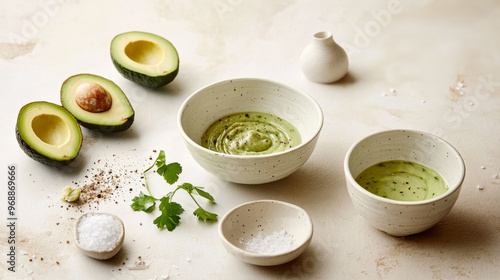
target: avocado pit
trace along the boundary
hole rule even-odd
[[[83,83],[76,88],[75,96],[75,100],[79,107],[86,111],[94,113],[107,111],[111,108],[112,100],[111,96],[108,91],[98,84],[90,82],[86,83]]]
[[[91,74],[82,73],[70,77],[65,80],[61,87],[61,104],[66,109],[76,118],[79,124],[89,129],[105,133],[116,132],[127,130],[132,125],[134,118],[134,111],[128,99],[122,90],[112,81],[103,77]]]

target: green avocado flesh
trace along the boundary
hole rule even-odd
[[[22,150],[31,158],[46,165],[58,167],[66,165],[70,163],[78,156],[82,142],[82,135],[80,127],[77,121],[67,110],[60,106],[52,103],[44,102],[33,102],[22,107],[19,113],[16,126],[16,138]]]
[[[134,31],[120,34],[113,38],[110,49],[112,61],[118,71],[126,78],[137,83],[148,87],[157,88],[165,85],[173,81],[178,72],[179,64],[179,59],[178,54],[174,46],[167,40],[154,34],[143,32]]]
[[[131,126],[134,120],[135,113],[128,99],[121,89],[113,82],[105,78],[96,75],[88,74],[78,74],[67,79],[63,84],[61,88],[61,103],[78,121],[83,126],[89,129],[106,133],[113,132],[118,132],[126,130]],[[102,87],[109,95],[111,99],[111,106],[106,111],[94,112],[88,111],[82,108],[76,101],[77,94],[79,87],[88,84],[93,84]]]

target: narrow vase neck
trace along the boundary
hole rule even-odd
[[[333,41],[333,36],[331,32],[327,32],[325,31],[323,32],[319,32],[315,34],[314,35],[313,37],[315,42],[322,44],[336,44],[334,40]]]

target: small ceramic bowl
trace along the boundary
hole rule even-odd
[[[245,262],[256,265],[265,266],[270,266],[282,264],[290,261],[296,258],[305,251],[311,241],[313,233],[313,224],[307,212],[298,206],[289,203],[273,200],[258,200],[240,205],[229,211],[220,221],[218,230],[221,241],[227,251],[239,259]],[[267,243],[274,239],[268,236],[276,235],[284,239],[288,238],[283,233],[294,240],[290,247],[284,247],[279,250],[262,253],[256,253],[255,247],[251,247],[254,251],[249,251],[247,247],[250,241],[254,245],[256,238],[260,236],[260,240],[267,238]]]
[[[420,233],[432,227],[448,214],[458,198],[465,173],[465,166],[462,158],[456,149],[439,137],[423,132],[411,130],[390,130],[368,136],[354,144],[347,152],[344,163],[344,168],[348,191],[353,204],[360,215],[364,217],[372,226],[393,236],[405,236]],[[446,180],[449,190],[440,196],[431,199],[420,201],[399,201],[381,197],[366,190],[355,181],[356,177],[367,168],[375,164],[390,160],[405,160],[415,162],[431,168],[438,172]]]
[[[241,78],[214,83],[198,90],[185,100],[181,106],[178,115],[178,127],[193,158],[207,171],[227,181],[245,184],[260,184],[279,180],[293,173],[303,165],[313,152],[323,124],[323,113],[318,103],[307,94],[290,86],[267,80],[250,78]],[[267,155],[232,155],[216,152],[205,148],[200,145],[202,135],[213,122],[224,116],[234,113],[247,111],[256,111],[270,113],[285,119],[297,128],[301,134],[302,144],[285,151]]]
[[[90,257],[100,260],[104,260],[109,259],[116,255],[120,250],[122,246],[124,239],[125,231],[124,226],[122,220],[118,217],[114,215],[105,213],[86,213],[78,218],[75,224],[74,232],[74,236],[76,245],[80,250],[81,252]],[[104,215],[111,216],[114,220],[118,222],[118,223],[121,228],[121,233],[119,237],[118,241],[113,249],[100,251],[101,250],[91,250],[83,246],[82,245],[79,240],[78,228],[82,219],[89,215]]]

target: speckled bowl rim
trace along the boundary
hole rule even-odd
[[[346,154],[344,161],[344,171],[346,178],[352,186],[367,196],[375,200],[391,204],[407,206],[412,205],[425,205],[430,204],[450,196],[458,189],[459,189],[463,182],[465,177],[466,169],[464,161],[460,153],[451,144],[440,137],[426,132],[410,129],[393,129],[391,130],[385,130],[368,135],[355,142],[349,149]],[[382,197],[370,192],[358,184],[355,180],[349,167],[349,163],[352,152],[358,145],[369,138],[380,135],[390,133],[399,133],[412,133],[419,134],[437,139],[450,148],[450,151],[455,155],[459,162],[461,173],[459,178],[454,186],[450,186],[448,191],[441,195],[431,199],[419,201],[400,201]]]
[[[244,203],[236,206],[227,212],[219,222],[218,231],[220,239],[227,245],[240,254],[248,257],[265,259],[266,258],[270,258],[287,255],[303,249],[303,246],[311,241],[313,235],[314,229],[313,225],[312,220],[307,212],[302,208],[294,204],[277,200],[273,200],[265,199],[263,200],[257,200]],[[292,249],[284,252],[273,254],[260,254],[248,251],[240,248],[234,245],[226,238],[223,230],[223,226],[231,214],[240,209],[252,204],[263,204],[266,203],[271,203],[280,204],[297,210],[304,215],[306,224],[308,228],[308,232],[307,236],[304,241],[297,245]]]
[[[226,79],[209,84],[197,90],[188,97],[184,101],[179,108],[177,116],[177,125],[182,137],[194,147],[211,155],[237,159],[243,159],[268,158],[290,153],[307,145],[315,139],[321,132],[324,122],[324,115],[321,107],[317,101],[313,97],[301,90],[289,85],[267,79],[257,78],[236,78],[232,79]],[[310,101],[316,109],[319,116],[319,123],[316,130],[306,141],[302,141],[302,143],[292,148],[280,152],[262,155],[235,155],[216,152],[203,147],[188,136],[184,130],[181,119],[184,111],[187,107],[187,105],[194,96],[215,86],[230,82],[243,82],[253,81],[269,83],[281,87],[286,88],[301,95]]]

